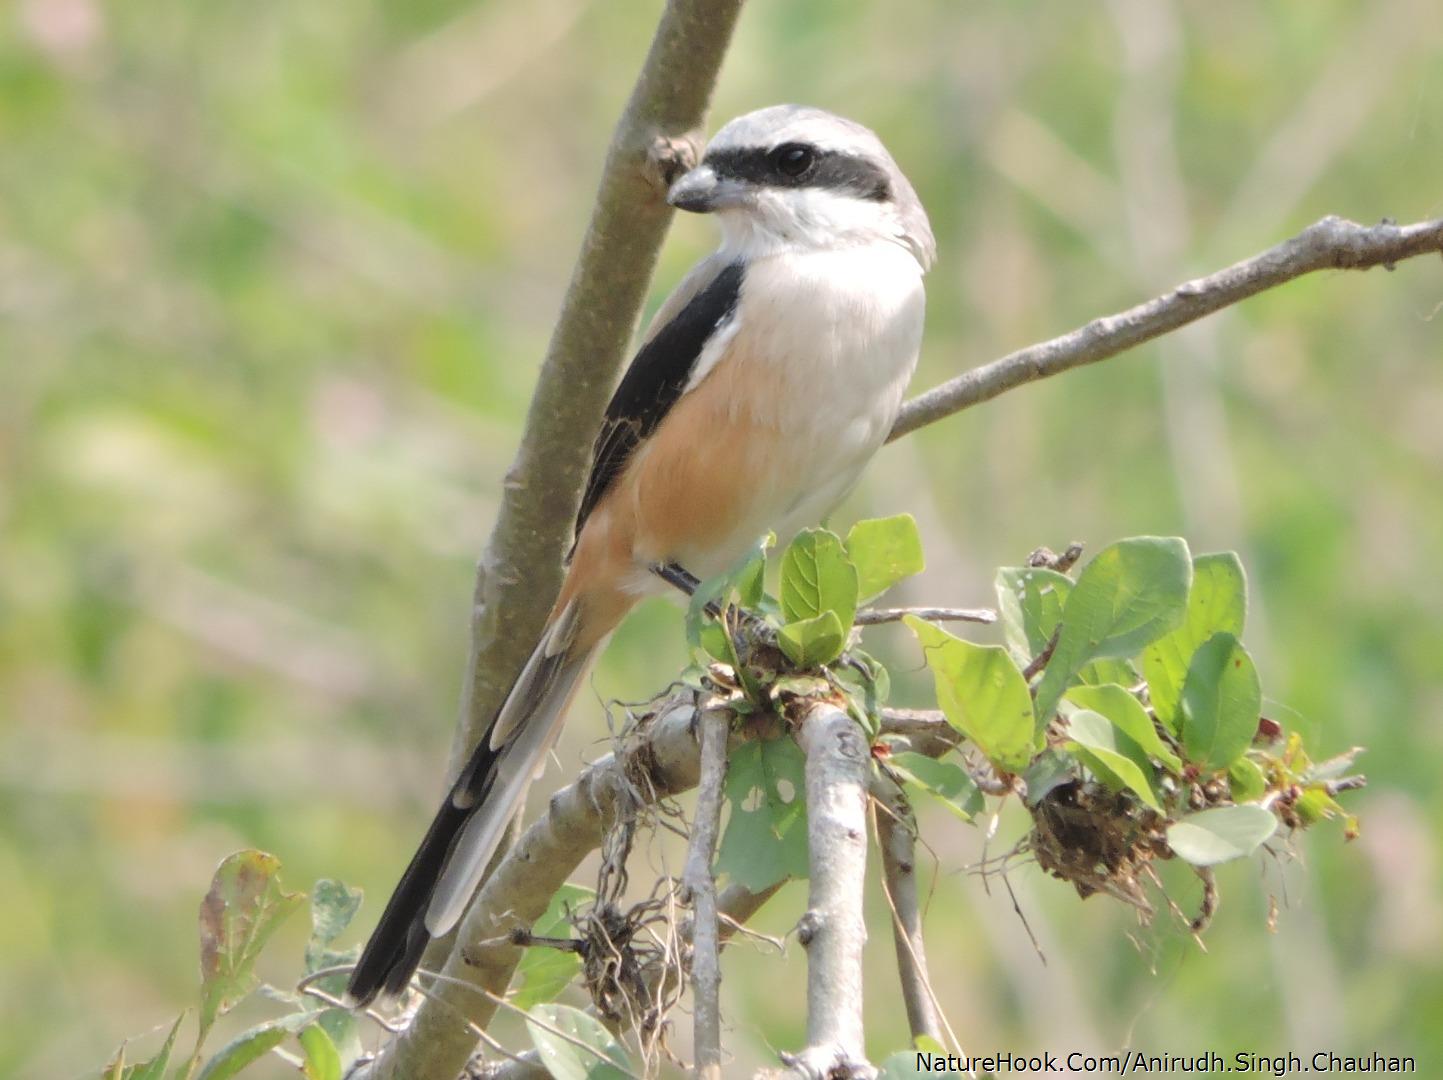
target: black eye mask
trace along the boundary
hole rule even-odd
[[[866,200],[882,202],[891,198],[891,187],[888,175],[881,166],[862,156],[834,150],[822,150],[804,143],[792,142],[772,149],[748,148],[711,151],[705,155],[704,164],[710,166],[719,178],[737,180],[761,186],[789,188],[818,188],[838,191]]]

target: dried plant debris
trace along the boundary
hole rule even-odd
[[[1032,809],[1034,826],[1024,844],[1042,869],[1073,886],[1083,899],[1100,891],[1135,906],[1148,919],[1155,912],[1139,880],[1146,865],[1167,849],[1161,816],[1136,800],[1091,781],[1072,780],[1052,788]]]

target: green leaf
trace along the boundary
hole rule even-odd
[[[1053,747],[1049,747],[1037,755],[1022,775],[1026,788],[1026,801],[1029,806],[1036,806],[1054,789],[1076,778],[1077,772],[1077,763],[1073,757]]]
[[[333,879],[319,879],[314,885],[311,896],[312,933],[306,948],[305,960],[307,974],[333,964],[328,955],[330,944],[348,927],[362,903],[363,891]]]
[[[164,1042],[157,1054],[147,1062],[130,1065],[125,1065],[125,1053],[128,1043],[122,1043],[111,1060],[102,1071],[103,1080],[163,1080],[180,1026],[185,1016],[184,1011],[177,1018],[170,1029]]]
[[[1094,661],[1084,666],[1077,674],[1077,681],[1086,685],[1105,685],[1114,684],[1126,687],[1136,685],[1141,677],[1129,661],[1121,659],[1111,658]]]
[[[804,778],[805,757],[793,739],[785,736],[770,740],[755,740],[742,744],[729,759],[724,791],[731,810],[719,847],[716,869],[755,893],[787,878],[805,878],[808,873],[807,825]]]
[[[1001,568],[996,575],[995,584],[999,614],[1007,644],[1015,659],[1024,666],[1042,652],[1061,619],[1063,606],[1074,584],[1066,575],[1049,569],[1029,567]]]
[[[839,686],[845,693],[847,710],[865,730],[870,742],[875,740],[880,730],[882,708],[890,689],[890,676],[886,668],[873,657],[858,648],[852,648],[848,654],[848,662],[828,671],[829,679],[820,680],[822,685],[816,690],[806,692],[806,696],[813,696]],[[774,687],[791,680],[779,679]]]
[[[1194,573],[1184,622],[1176,629],[1148,646],[1143,653],[1143,673],[1149,685],[1150,699],[1159,719],[1175,732],[1180,728],[1179,709],[1184,681],[1193,656],[1199,646],[1215,633],[1226,631],[1241,639],[1245,623],[1247,598],[1245,573],[1236,552],[1203,554],[1194,559]]]
[[[981,646],[956,637],[910,614],[905,620],[919,640],[935,682],[937,701],[952,726],[970,739],[997,768],[1011,773],[1023,770],[1031,759],[1034,740],[1032,701],[1020,670],[1005,649],[999,646]]]
[[[750,609],[755,609],[761,606],[765,593],[765,576],[767,561],[767,551],[770,545],[771,537],[760,543],[732,574],[731,578],[741,606]]]
[[[1188,761],[1207,771],[1225,770],[1247,750],[1256,734],[1261,706],[1261,689],[1254,665],[1246,650],[1231,633],[1221,632],[1209,638],[1195,653],[1187,673],[1182,696],[1182,741]]]
[[[778,632],[778,644],[787,657],[798,667],[809,668],[819,667],[835,659],[841,654],[845,646],[846,636],[843,626],[836,612],[828,610],[815,617],[785,624]]]
[[[284,893],[277,878],[281,863],[275,856],[256,850],[244,850],[227,857],[216,870],[210,889],[200,905],[199,920],[202,982],[200,1024],[202,1039],[217,1017],[247,995],[255,985],[254,964],[273,932],[306,901],[303,893]]]
[[[555,1080],[615,1080],[631,1075],[630,1063],[623,1048],[600,1021],[574,1008],[553,1003],[542,1003],[528,1010],[527,1027],[542,1063]]]
[[[1068,685],[1086,664],[1102,658],[1126,658],[1179,625],[1184,617],[1192,569],[1185,543],[1179,538],[1140,537],[1121,541],[1103,550],[1087,564],[1064,604],[1061,630],[1056,648],[1037,688],[1036,711],[1038,730],[1044,729]]]
[[[1357,829],[1357,822],[1327,790],[1324,785],[1316,785],[1306,789],[1294,804],[1294,808],[1305,827],[1335,816],[1343,816],[1351,820],[1350,830],[1356,835]]]
[[[692,650],[704,648],[701,637],[703,628],[714,623],[706,611],[706,606],[714,600],[719,600],[726,587],[726,576],[719,576],[702,582],[694,591],[688,601],[685,623],[685,631],[688,644]]]
[[[857,570],[860,598],[870,599],[884,592],[898,581],[921,572],[925,567],[921,542],[915,520],[909,513],[885,518],[859,521],[849,531],[845,544],[846,553]]]
[[[269,1021],[251,1028],[232,1039],[206,1063],[195,1080],[228,1080],[284,1042],[286,1038],[312,1022],[314,1013],[298,1013],[278,1020]]]
[[[1114,790],[1127,788],[1155,810],[1161,811],[1161,806],[1153,789],[1151,764],[1147,755],[1137,743],[1119,730],[1104,716],[1089,709],[1077,709],[1068,719],[1068,731],[1073,741],[1066,746]]]
[[[965,820],[972,820],[984,807],[983,795],[969,774],[957,762],[941,761],[911,751],[901,751],[887,757],[887,765],[903,779],[909,789],[917,790],[940,801],[955,814]]]
[[[517,969],[517,987],[511,1001],[525,1011],[537,1004],[554,1000],[572,981],[581,970],[582,962],[580,956],[573,952],[545,946],[532,946],[527,948]],[[545,912],[532,926],[531,931],[534,936],[558,938],[571,936],[570,912],[595,898],[595,890],[566,882],[552,897]]]
[[[849,654],[850,659],[855,661],[866,669],[866,675],[862,674],[849,664],[834,673],[839,680],[856,688],[865,702],[868,711],[875,713],[889,697],[891,684],[889,671],[879,660],[860,648],[853,648]]]
[[[718,621],[708,621],[700,628],[699,639],[702,650],[712,659],[736,668],[739,663],[735,649],[735,645],[725,628]]]
[[[362,903],[363,891],[333,879],[319,879],[311,891],[312,934],[306,946],[305,967],[307,974],[323,969],[354,963],[360,952],[359,946],[341,950],[333,948],[332,944],[349,926]],[[320,1013],[316,1022],[325,1031],[344,1064],[354,1060],[362,1051],[355,1017],[346,1009],[330,1008]],[[347,975],[337,974],[317,980],[313,985],[335,996],[343,994]]]
[[[1268,782],[1266,776],[1260,766],[1245,754],[1233,762],[1229,769],[1230,792],[1235,803],[1252,802],[1262,797],[1267,792]]]
[[[1196,866],[1210,866],[1249,855],[1273,834],[1277,826],[1277,820],[1271,812],[1257,805],[1248,804],[1207,809],[1183,818],[1167,827],[1167,840],[1175,855]]]
[[[722,623],[707,612],[707,606],[713,604],[724,610],[735,605],[748,609],[770,612],[774,606],[765,594],[764,587],[767,551],[775,538],[770,534],[730,569],[700,583],[689,599],[685,621],[686,638],[696,660],[703,665],[714,660],[739,668],[738,660],[733,641]],[[706,658],[695,656],[700,651]]]
[[[338,1008],[327,1008],[316,1017],[316,1024],[326,1033],[337,1052],[341,1062],[343,1074],[365,1051],[356,1015],[346,1009]]]
[[[696,589],[689,600],[685,620],[685,630],[688,643],[694,653],[700,651],[709,659],[735,665],[737,661],[731,639],[719,622],[707,613],[706,607],[714,602],[724,608],[731,594],[732,588],[730,574],[722,574],[702,582]],[[709,661],[698,659],[703,664]]]
[[[1105,717],[1140,748],[1148,756],[1160,762],[1176,776],[1182,771],[1180,758],[1163,742],[1147,712],[1135,696],[1122,686],[1121,685],[1077,686],[1068,691],[1066,699],[1081,708],[1093,710]]]
[[[783,554],[781,566],[780,599],[785,622],[792,623],[813,619],[828,611],[834,612],[843,628],[850,629],[854,618],[859,594],[858,573],[848,558],[840,538],[825,530],[813,529],[800,532]]]
[[[342,1061],[336,1046],[326,1031],[316,1023],[300,1030],[298,1038],[304,1053],[302,1071],[307,1080],[342,1080]]]

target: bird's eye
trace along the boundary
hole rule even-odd
[[[805,144],[789,143],[781,146],[772,152],[772,161],[776,169],[784,176],[795,179],[802,176],[812,167],[815,157],[813,149]]]

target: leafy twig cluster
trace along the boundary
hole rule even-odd
[[[1243,643],[1247,583],[1234,554],[1192,555],[1180,538],[1138,537],[1110,545],[1078,569],[1080,545],[1057,557],[1043,551],[995,576],[1002,644],[974,643],[940,628],[958,609],[920,609],[904,614],[932,673],[937,710],[894,709],[888,669],[861,646],[869,603],[922,566],[921,544],[910,516],[858,522],[845,539],[823,530],[804,531],[775,558],[765,544],[735,570],[697,588],[685,625],[696,662],[683,687],[619,735],[618,752],[573,784],[608,827],[593,834],[605,852],[596,889],[549,885],[539,917],[496,925],[501,935],[462,952],[462,963],[488,972],[496,949],[515,957],[480,994],[525,1014],[533,1048],[508,1069],[531,1060],[559,1075],[606,1066],[624,1074],[655,1071],[672,1009],[691,975],[697,1071],[719,1076],[721,1063],[720,944],[740,921],[722,922],[724,910],[746,917],[785,880],[809,878],[809,901],[795,928],[809,964],[808,1046],[782,1058],[798,1075],[872,1075],[860,1042],[861,899],[868,823],[878,838],[903,998],[917,1049],[961,1048],[930,986],[915,881],[916,797],[937,801],[964,823],[990,817],[1013,798],[1031,814],[1032,830],[1019,849],[1084,897],[1103,892],[1152,916],[1157,860],[1179,859],[1193,866],[1204,886],[1198,912],[1182,920],[1199,934],[1218,905],[1214,865],[1251,854],[1278,833],[1342,815],[1349,836],[1358,828],[1336,797],[1364,782],[1348,772],[1357,750],[1315,765],[1298,735],[1263,715],[1260,679]],[[310,1077],[334,1077],[360,1054],[355,1017],[335,1007],[336,975],[350,958],[330,946],[359,906],[359,894],[329,881],[317,886],[305,978],[295,993],[266,992],[293,1011],[244,1032],[202,1066],[202,1045],[219,1015],[254,988],[254,961],[275,927],[304,900],[279,888],[273,857],[245,851],[224,862],[201,909],[203,989],[196,1048],[179,1079],[227,1077],[271,1052],[283,1053]],[[684,879],[659,881],[649,900],[622,904],[637,825],[667,794],[700,781],[702,790]],[[161,1080],[180,1021],[157,1057],[139,1067],[113,1062],[106,1076]],[[517,847],[528,862],[560,819],[538,822]],[[556,1000],[579,980],[594,1003],[588,1014]],[[448,969],[426,997],[464,991],[470,980]],[[620,1035],[635,1031],[643,1065],[637,1068]],[[576,801],[567,788],[552,803],[553,818]],[[768,561],[776,562],[776,592],[767,590]],[[578,860],[588,844],[564,843]]]

